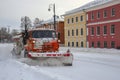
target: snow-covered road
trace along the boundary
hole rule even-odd
[[[10,52],[12,49],[12,44],[0,44],[0,80],[120,80],[120,50],[112,49],[89,49],[81,48],[70,48],[71,52],[74,53],[74,57],[73,66],[31,66],[24,63],[22,63],[13,58]],[[62,51],[66,51],[68,48],[63,47],[59,49]]]

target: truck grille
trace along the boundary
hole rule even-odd
[[[34,45],[34,48],[37,49],[42,47],[43,43],[44,42],[36,41]]]

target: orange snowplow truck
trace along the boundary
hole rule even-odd
[[[73,61],[73,57],[72,52],[71,54],[69,50],[68,50],[65,52],[59,52],[59,41],[57,37],[58,37],[55,30],[47,29],[36,28],[34,29],[29,30],[28,29],[27,34],[24,34],[23,32],[22,37],[23,39],[22,40],[24,51],[25,58],[26,57],[28,57],[32,59],[32,58],[36,59],[34,58],[54,58],[58,59],[65,65],[69,65],[71,66]]]
[[[30,34],[27,36],[29,36],[27,40],[27,42],[25,46],[25,50],[28,51],[37,52],[41,53],[50,52],[57,52],[59,49],[59,45],[58,41],[56,37],[56,32],[53,30],[48,30],[34,29],[35,30],[31,30],[27,33]]]

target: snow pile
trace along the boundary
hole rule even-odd
[[[0,64],[0,80],[55,80],[50,77],[45,75],[39,71],[38,73],[38,71],[34,69],[30,66],[27,65],[14,60],[8,60],[4,61],[1,61]]]
[[[116,54],[120,55],[120,50],[116,49],[112,49],[102,48],[78,48],[66,47],[62,47],[61,46],[60,51],[62,50],[63,51],[67,51],[68,48],[71,52],[78,52],[76,53],[80,52],[78,53],[85,52],[95,53],[106,54],[104,53],[109,54],[115,54],[116,56]]]
[[[34,69],[33,67],[24,63],[21,63],[19,60],[12,56],[11,51],[13,47],[13,44],[0,44],[0,80],[57,80],[53,78],[55,77],[51,77],[42,72],[39,71]]]
[[[12,50],[13,46],[12,44],[8,44],[4,43],[5,44],[0,44],[0,62],[2,60],[11,59],[12,57],[12,55],[10,51]]]
[[[36,61],[36,59],[22,58],[17,60],[23,63],[25,63],[32,66],[63,66],[63,65],[59,58],[58,59],[56,58],[45,58],[37,59]]]

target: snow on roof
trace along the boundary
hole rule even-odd
[[[53,24],[54,22],[54,18],[52,18],[44,21],[40,21],[39,24],[35,24],[35,27],[39,26],[43,24],[50,24],[48,23]],[[64,19],[59,17],[60,16],[56,16],[56,22],[60,22],[65,20]]]
[[[44,21],[40,24],[52,23],[54,22],[54,18],[50,18],[52,19],[49,19],[45,21]],[[55,19],[56,19],[56,22],[63,21],[65,20],[61,18],[60,19],[57,15]]]
[[[46,30],[53,31],[55,29],[43,28],[32,28],[28,30],[30,31],[41,30]]]
[[[107,3],[111,1],[114,1],[112,0],[96,0],[92,1],[84,5],[72,10],[66,12],[65,15],[70,14],[77,12],[82,11],[86,9],[87,9],[97,6]]]

